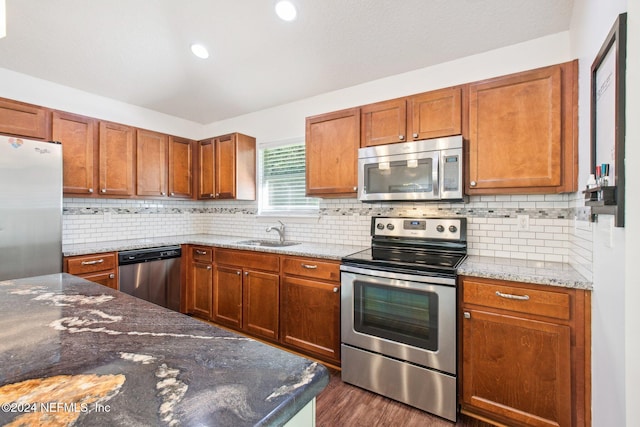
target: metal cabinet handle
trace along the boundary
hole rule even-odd
[[[93,188],[89,188],[88,191],[88,193],[92,194],[94,192]]]
[[[470,184],[471,187],[475,187],[477,185],[476,181],[471,181]]]
[[[236,272],[237,275],[241,275],[241,272],[239,271]]]
[[[316,265],[311,265],[302,263],[301,266],[306,269],[316,269],[319,267]]]
[[[244,275],[247,276],[249,275],[249,272],[245,272]]]
[[[211,270],[213,268],[209,265],[207,265],[206,269],[209,270]]]
[[[109,274],[109,278],[112,279],[116,278],[115,277],[115,275],[116,274],[113,273]]]
[[[334,293],[338,293],[339,291],[339,287],[334,287],[333,290]]]
[[[175,196],[175,194],[176,193],[172,192],[171,191],[170,196]]]
[[[471,318],[471,314],[468,312],[464,312],[463,314],[465,319],[469,319]]]
[[[93,265],[100,264],[104,262],[104,259],[100,259],[98,260],[86,261],[82,261],[81,264],[84,265]]]
[[[108,191],[105,189],[101,189],[102,194],[103,193],[106,193]]]
[[[525,301],[530,299],[531,298],[527,295],[517,295],[501,293],[500,291],[496,291],[496,295],[502,298]]]
[[[399,140],[404,140],[405,138],[405,136],[404,135],[400,135],[398,136]]]
[[[161,192],[161,195],[164,196],[166,195],[166,192]]]
[[[215,197],[219,197],[219,195],[221,194],[217,193],[216,192]]]
[[[357,190],[357,186],[354,186],[353,189],[354,192],[358,191]]]
[[[413,133],[413,138],[418,138],[419,136],[419,134],[417,133]]]
[[[196,252],[197,254],[202,255],[206,255],[207,253],[207,251],[197,249]]]
[[[213,193],[209,194],[210,199],[211,198],[214,198],[215,197]]]

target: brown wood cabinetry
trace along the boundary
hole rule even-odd
[[[398,99],[389,100],[367,105],[361,107],[361,147],[403,142],[461,134],[462,125],[462,87],[451,87]]]
[[[360,112],[359,108],[355,108],[306,118],[306,195],[317,197],[355,197],[357,190],[357,175],[358,149],[360,145]]]
[[[167,135],[162,134],[146,130],[138,129],[136,143],[137,160],[136,165],[136,194],[142,196],[151,196],[158,197],[167,195],[167,162],[168,140]]]
[[[255,138],[237,133],[201,140],[198,144],[199,163],[198,170],[198,199],[222,199],[255,200],[256,188],[256,149]]]
[[[105,253],[84,255],[67,257],[64,258],[63,267],[64,272],[84,278],[88,280],[117,290],[119,286],[118,281],[117,256],[114,251],[109,253]]]
[[[193,186],[192,178],[193,158],[193,141],[187,139],[170,136],[168,148],[168,185],[169,197],[189,199],[193,197]]]
[[[528,193],[555,193],[577,191],[577,61],[566,63],[473,83],[469,87],[469,145],[467,194]]]
[[[0,133],[33,139],[47,140],[50,139],[50,119],[51,113],[48,109],[38,106],[7,99],[0,98]]]
[[[135,129],[131,127],[113,123],[105,122],[100,122],[99,127],[99,172],[100,194],[103,195],[126,196],[133,196],[135,192]]]
[[[211,319],[212,315],[213,264],[213,248],[204,246],[188,246],[186,253],[187,275],[186,296],[186,312],[207,319]]]
[[[513,426],[583,426],[587,424],[588,415],[586,411],[589,393],[585,377],[589,362],[588,348],[590,296],[586,291],[556,287],[533,285],[462,276],[461,363],[461,411],[474,416]]]
[[[273,340],[278,340],[279,320],[279,259],[277,255],[246,251],[216,249],[216,261],[214,274],[213,315],[213,321],[224,325],[243,330],[256,336]]]
[[[340,274],[338,262],[310,258],[292,257],[282,257],[281,304],[280,308],[281,328],[280,340],[282,344],[302,352],[338,365],[340,364]]]
[[[95,194],[95,184],[97,180],[97,158],[98,154],[97,145],[97,121],[91,118],[62,112],[54,111],[52,117],[52,140],[61,142],[63,146],[63,190],[65,194],[72,195],[91,196]]]

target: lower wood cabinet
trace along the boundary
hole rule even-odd
[[[213,248],[202,246],[190,246],[186,252],[187,273],[186,312],[207,319],[212,318],[212,298],[213,276]]]
[[[302,352],[338,365],[340,364],[340,278],[339,263],[311,258],[285,257],[282,261],[282,273],[280,314],[281,322],[281,343]]]
[[[590,391],[588,384],[589,351],[588,346],[590,330],[588,325],[590,301],[590,295],[587,291],[557,287],[533,285],[489,279],[462,277],[461,282],[462,311],[461,326],[461,388],[460,400],[462,412],[484,419],[512,426],[581,426],[589,424],[588,405]]]
[[[92,254],[76,256],[65,257],[63,263],[63,268],[64,272],[78,276],[88,280],[117,290],[119,288],[118,281],[117,254],[114,251],[109,253]]]
[[[245,331],[255,336],[272,340],[277,340],[279,331],[279,259],[277,255],[246,251],[216,249],[213,288],[213,313],[212,320],[217,323]]]

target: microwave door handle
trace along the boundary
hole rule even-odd
[[[440,178],[439,180],[440,172],[440,165],[439,163],[440,155],[432,156],[432,174],[433,192],[434,198],[439,198],[440,191]]]

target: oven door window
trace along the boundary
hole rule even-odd
[[[354,329],[361,333],[433,351],[438,351],[438,297],[435,293],[398,287],[379,285],[357,280],[354,283]]]
[[[411,193],[430,193],[434,192],[434,184],[433,180],[434,168],[434,163],[433,158],[424,158],[413,160],[402,160],[365,164],[364,169],[366,188],[367,194]]]

